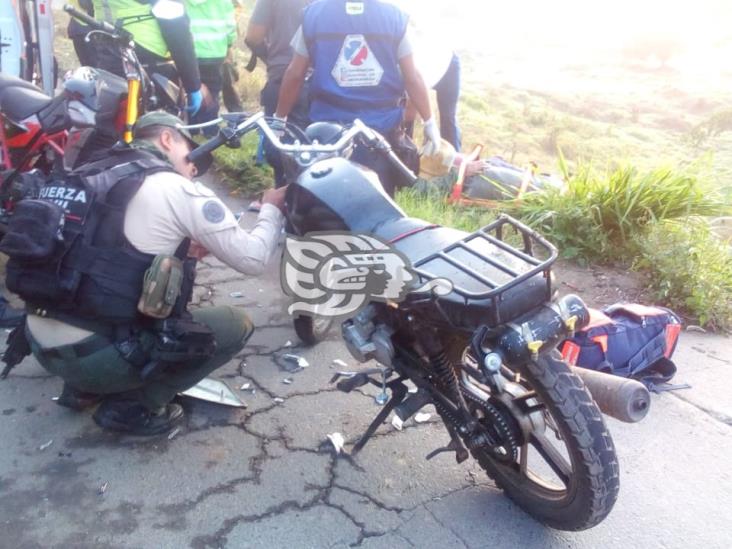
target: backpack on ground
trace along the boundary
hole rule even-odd
[[[590,324],[559,345],[563,358],[568,364],[640,380],[650,389],[658,385],[669,381],[676,373],[676,365],[670,360],[675,350],[681,328],[681,322],[678,316],[668,309],[641,305],[620,303],[607,307],[601,311],[590,309],[591,315]]]

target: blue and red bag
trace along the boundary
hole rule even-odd
[[[676,365],[670,360],[675,350],[681,328],[681,321],[676,314],[665,308],[623,303],[607,307],[601,311],[590,309],[591,317],[590,323],[571,338],[561,343],[559,348],[565,361],[572,365],[637,379],[650,388],[657,384],[668,382],[676,374]]]

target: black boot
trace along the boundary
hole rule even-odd
[[[24,321],[25,316],[25,312],[19,309],[13,308],[4,297],[0,296],[0,327],[5,328],[10,328],[18,326]]]
[[[183,419],[183,409],[179,404],[170,403],[158,412],[151,412],[138,401],[128,400],[114,400],[110,399],[103,401],[93,416],[94,421],[101,427],[105,429],[141,436],[150,436],[168,432]]]
[[[96,394],[83,392],[75,389],[66,383],[64,383],[61,395],[57,399],[56,404],[77,411],[81,411],[101,401],[102,396]]]

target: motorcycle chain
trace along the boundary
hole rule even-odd
[[[514,462],[518,456],[518,442],[514,433],[504,416],[496,406],[489,402],[478,398],[465,388],[461,386],[461,390],[466,401],[470,401],[476,404],[486,413],[488,425],[496,432],[499,443],[490,445],[491,452],[496,460],[508,462]],[[498,447],[503,447],[507,454],[503,455],[494,450]]]
[[[471,401],[480,407],[485,413],[488,424],[494,432],[485,433],[492,439],[498,439],[498,443],[493,440],[484,442],[483,445],[488,447],[491,455],[495,459],[499,461],[514,462],[518,456],[518,444],[515,436],[513,432],[505,418],[495,406],[489,402],[484,401],[475,396],[464,388],[460,388],[467,401]],[[459,430],[460,426],[463,425],[463,421],[459,420],[452,412],[443,407],[436,398],[433,403],[439,415],[453,426]],[[499,447],[503,447],[507,453],[504,455],[495,450]]]

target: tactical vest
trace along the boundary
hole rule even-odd
[[[365,0],[361,2],[351,2],[344,0],[326,0],[308,5],[304,13],[302,28],[313,71],[310,87],[312,100],[310,114],[312,121],[331,121],[348,124],[358,117],[367,125],[385,133],[398,125],[402,117],[402,109],[399,104],[405,90],[397,53],[398,47],[406,32],[408,17],[396,7],[378,0]]]
[[[109,326],[130,326],[145,322],[137,310],[145,273],[156,256],[140,252],[132,246],[124,235],[124,220],[127,207],[147,176],[153,173],[172,170],[170,165],[149,152],[125,148],[98,162],[86,165],[62,178],[51,178],[41,190],[39,198],[21,201],[18,205],[0,249],[9,256],[6,282],[9,289],[23,297],[30,312],[57,318],[86,328],[92,325]],[[192,292],[195,262],[186,269],[187,273],[176,309],[183,312]],[[176,255],[185,257],[188,243],[186,239]]]
[[[233,4],[231,0],[185,0],[185,8],[190,20],[190,26],[194,44],[196,56],[199,60],[222,59],[226,57],[229,45],[233,43],[236,36],[236,24]]]
[[[94,12],[97,19],[103,20],[113,25],[121,18],[123,28],[132,34],[136,43],[157,56],[169,59],[170,55],[167,44],[162,34],[158,23],[152,13],[152,6],[146,2],[142,3],[136,0],[93,0]]]

